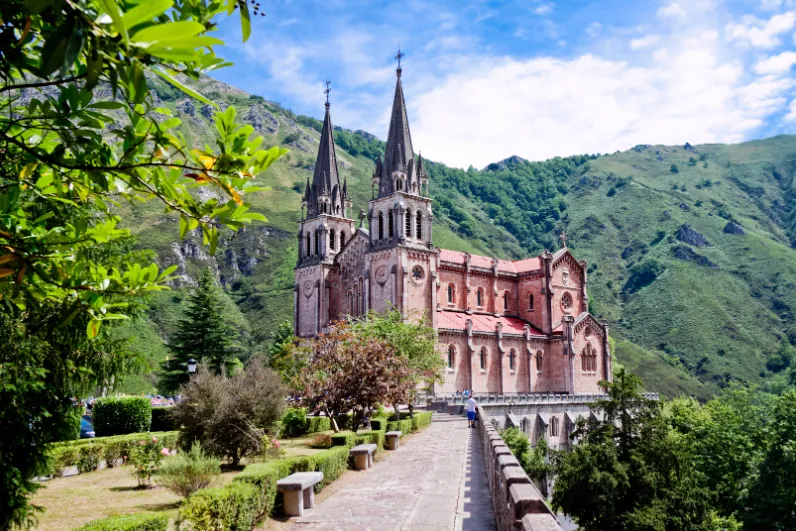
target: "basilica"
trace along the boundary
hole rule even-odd
[[[414,155],[401,78],[402,70],[399,65],[385,153],[375,163],[372,198],[355,221],[346,180],[339,177],[328,98],[314,173],[306,185],[298,234],[299,249],[295,275],[295,330],[298,337],[308,338],[320,334],[331,321],[396,307],[409,319],[425,316],[438,334],[438,350],[447,364],[444,381],[433,390],[437,395],[470,389],[476,393],[513,394],[550,393],[571,395],[602,393],[598,381],[611,380],[612,370],[607,327],[588,312],[587,265],[570,254],[564,237],[559,250],[513,261],[436,248],[432,242],[433,216],[428,177],[421,158]]]

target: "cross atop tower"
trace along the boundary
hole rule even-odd
[[[566,233],[563,230],[558,238],[560,239],[562,244],[562,248],[566,249],[567,247],[566,243],[567,239]]]
[[[326,84],[326,88],[324,92],[326,96],[326,102],[325,104],[328,108],[330,105],[329,95],[332,89],[330,88],[331,82],[327,80],[325,83]]]
[[[405,54],[401,52],[400,47],[398,50],[397,56],[396,54],[395,58],[397,61],[398,66],[397,67],[397,72],[399,76],[402,70],[401,65],[401,60],[405,55]]]

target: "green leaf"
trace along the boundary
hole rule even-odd
[[[162,69],[154,69],[155,73],[188,95],[202,102],[210,105],[217,109],[219,109],[218,105],[211,101],[194,90],[181,83]]]
[[[194,37],[203,32],[207,29],[200,23],[191,21],[181,21],[155,25],[144,28],[134,34],[130,41],[137,44],[173,43],[177,46],[183,43],[176,42]]]
[[[98,335],[101,325],[101,321],[92,319],[87,326],[87,335],[89,339],[93,339]]]
[[[123,22],[127,28],[132,28],[140,23],[150,21],[154,18],[166,12],[173,4],[173,0],[148,0],[140,4],[124,14],[122,18]]]
[[[243,39],[244,42],[247,41],[251,33],[251,20],[249,10],[248,2],[244,2],[240,4],[241,20],[241,27]]]
[[[121,12],[118,5],[115,0],[99,0],[101,5],[104,7],[107,13],[113,21],[114,25],[121,36],[125,43],[129,43],[129,39],[126,28],[123,21]]]
[[[37,15],[44,11],[48,7],[52,4],[52,0],[27,0],[25,4],[26,9],[30,15]],[[233,4],[235,0],[230,0],[230,5],[234,5]]]
[[[100,101],[98,102],[94,102],[87,106],[87,108],[98,109],[122,109],[125,107],[123,103],[115,101]]]

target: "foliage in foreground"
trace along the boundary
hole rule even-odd
[[[169,519],[167,515],[151,514],[131,514],[129,515],[119,515],[92,521],[75,531],[166,531]]]
[[[194,442],[189,451],[179,453],[175,456],[166,458],[161,464],[156,480],[158,484],[185,498],[197,491],[207,487],[221,475],[220,460],[206,456],[202,450],[200,442]]]
[[[181,445],[187,449],[197,440],[208,454],[228,460],[236,467],[245,455],[262,453],[262,439],[273,427],[276,421],[281,418],[285,403],[286,390],[278,374],[262,365],[258,359],[251,359],[243,370],[232,376],[214,374],[203,366],[181,390],[182,401],[174,407],[172,415],[176,423],[181,425]]]
[[[222,227],[235,230],[263,216],[250,212],[244,197],[258,189],[255,178],[284,152],[278,148],[261,150],[262,137],[252,138],[253,126],[238,126],[233,107],[215,115],[215,141],[200,149],[191,149],[177,130],[181,121],[165,109],[154,109],[148,86],[152,77],[160,77],[205,103],[213,104],[178,81],[177,74],[193,78],[226,64],[212,50],[224,42],[209,35],[223,16],[240,10],[244,40],[251,33],[248,3],[231,0],[210,3],[161,0],[138,2],[119,0],[7,0],[0,3],[0,305],[0,335],[6,348],[0,349],[0,430],[15,437],[4,437],[0,452],[0,529],[35,524],[35,512],[28,499],[38,486],[30,480],[45,466],[46,444],[58,439],[71,396],[83,396],[131,369],[131,362],[105,334],[103,325],[135,315],[137,296],[162,288],[174,268],[161,271],[146,253],[132,253],[129,231],[121,229],[117,203],[156,200],[180,219],[181,236],[197,228],[213,253]],[[212,187],[214,198],[203,200],[190,192],[197,187]],[[96,101],[96,88],[111,89],[112,100]]]

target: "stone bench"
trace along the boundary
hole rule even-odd
[[[388,450],[397,450],[399,446],[399,440],[402,435],[402,431],[390,431],[385,434],[387,445]]]
[[[323,480],[323,472],[318,471],[316,472],[298,472],[277,481],[277,492],[283,493],[284,497],[284,506],[285,514],[289,516],[298,517],[303,516],[305,509],[311,509],[314,505],[314,485]]]
[[[364,470],[373,466],[373,455],[377,448],[377,444],[362,444],[353,448],[349,451],[349,455],[354,457],[355,461],[355,470]]]

